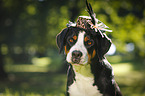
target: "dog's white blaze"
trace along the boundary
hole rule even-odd
[[[86,64],[88,61],[87,49],[86,48],[84,44],[84,37],[85,33],[83,30],[82,32],[80,31],[78,35],[78,39],[75,45],[73,46],[72,47],[69,51],[69,53],[68,53],[66,58],[67,62],[72,63],[71,57],[72,59],[72,53],[74,50],[81,51],[82,52],[82,56],[80,62],[78,63],[82,64]]]
[[[97,86],[93,86],[94,81],[94,77],[92,73],[91,74],[90,64],[86,64],[88,63],[88,53],[86,48],[84,44],[84,39],[85,33],[84,31],[80,31],[78,35],[78,38],[76,44],[74,46],[73,45],[69,51],[69,53],[68,53],[66,58],[67,62],[71,63],[73,67],[73,69],[75,73],[75,77],[76,81],[75,80],[73,84],[69,86],[69,90],[68,91],[70,95],[71,96],[102,96],[102,95],[98,89],[98,87]],[[80,61],[79,64],[72,64],[72,52],[76,50],[79,51],[83,52],[82,53],[82,56]],[[80,64],[82,65],[79,65]]]
[[[73,68],[75,73],[75,77],[76,81],[74,81],[74,83],[70,86],[68,91],[70,95],[71,96],[103,96],[98,89],[98,88],[97,86],[93,86],[94,80],[92,72],[91,74],[90,64],[88,64],[84,66],[80,65],[73,65]]]

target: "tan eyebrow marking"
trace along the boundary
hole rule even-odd
[[[84,40],[85,42],[89,40],[90,39],[86,36]]]
[[[74,38],[72,39],[77,40],[77,36],[76,35],[72,37]]]

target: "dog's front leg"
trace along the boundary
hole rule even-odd
[[[68,90],[69,92],[69,85],[70,87],[73,83],[75,79],[75,75],[71,65],[70,64],[67,72],[67,87],[66,92],[67,90],[66,95],[66,96],[70,96]]]

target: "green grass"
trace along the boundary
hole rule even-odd
[[[145,76],[145,69],[144,71],[143,66],[141,67],[139,67],[140,65],[137,66],[140,68],[137,70],[135,70],[136,65],[135,65],[131,63],[120,63],[116,64],[113,64],[112,66],[114,70],[115,76],[115,78],[120,87],[121,90],[124,96],[145,96],[145,80],[144,82]]]
[[[47,72],[47,67],[37,66],[32,65],[28,65],[22,64],[24,65],[11,65],[11,68],[8,68],[9,78],[9,80],[1,81],[0,82],[0,96],[65,96],[66,88],[66,74],[59,73],[53,72]],[[139,65],[128,62],[126,63],[120,63],[112,64],[114,70],[115,76],[115,78],[124,96],[145,96],[145,81],[144,83],[145,76],[145,72],[141,65],[136,70],[136,65],[139,66]],[[43,70],[44,68],[45,72]]]
[[[64,74],[54,73],[56,74],[52,73],[12,73],[8,75],[10,76],[9,77],[10,81],[6,81],[0,82],[0,94],[1,92],[0,96],[64,96],[65,92],[65,88],[66,76]]]

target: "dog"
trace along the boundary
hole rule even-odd
[[[119,87],[115,81],[114,76],[113,70],[110,64],[105,57],[105,55],[108,51],[111,45],[111,41],[107,36],[107,35],[99,30],[96,30],[90,26],[90,21],[88,22],[89,19],[93,20],[93,15],[91,5],[90,5],[86,2],[88,4],[87,7],[89,11],[90,17],[81,17],[76,21],[79,22],[77,25],[69,24],[70,26],[64,29],[57,35],[56,40],[57,38],[57,43],[60,53],[64,50],[66,55],[66,60],[69,64],[69,66],[67,76],[67,91],[66,95],[69,96],[122,96]],[[79,19],[82,18],[86,18],[81,22],[82,19]]]

